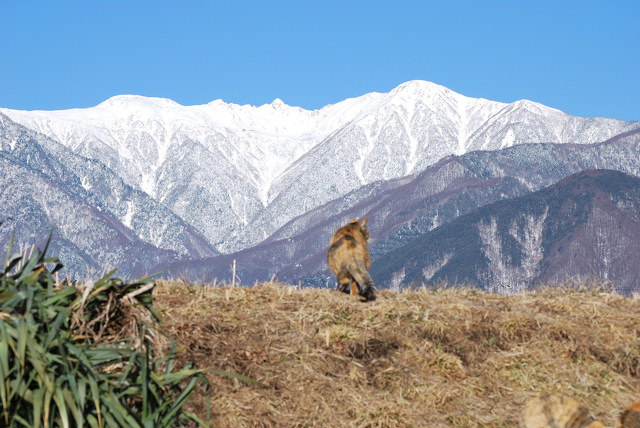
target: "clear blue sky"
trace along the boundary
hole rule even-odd
[[[116,94],[135,94],[170,98],[184,105],[203,104],[219,98],[227,102],[260,105],[279,97],[288,104],[313,109],[372,91],[386,92],[405,81],[417,79],[428,80],[469,96],[509,102],[525,98],[580,116],[601,116],[640,121],[640,0],[576,1],[490,1],[360,1],[354,0],[234,1],[145,1],[141,0],[63,1],[0,0],[0,107],[19,109],[56,109],[93,106]]]

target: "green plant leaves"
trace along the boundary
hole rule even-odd
[[[0,278],[0,425],[33,427],[74,426],[103,427],[167,427],[192,421],[204,425],[196,416],[184,410],[185,402],[198,384],[209,386],[202,370],[190,368],[175,370],[174,351],[164,358],[152,359],[157,352],[149,339],[149,327],[141,320],[130,338],[114,338],[107,333],[120,328],[111,324],[129,307],[135,313],[149,313],[151,319],[159,320],[152,304],[153,279],[145,278],[129,282],[114,278],[114,270],[85,289],[69,283],[64,286],[54,280],[51,273],[63,267],[56,258],[45,258],[45,251],[34,249],[29,257],[12,253],[14,244],[11,239]]]

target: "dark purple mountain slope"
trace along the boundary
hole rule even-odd
[[[495,201],[524,195],[555,183],[565,177],[585,169],[606,168],[640,176],[640,129],[594,145],[525,144],[498,151],[479,151],[460,156],[447,157],[414,177],[370,184],[309,212],[289,222],[270,237],[256,246],[234,254],[174,264],[169,269],[169,275],[176,276],[180,275],[205,281],[229,279],[231,263],[236,260],[238,272],[245,284],[270,279],[273,274],[280,280],[319,286],[334,283],[325,262],[326,246],[333,232],[350,219],[368,216],[372,236],[371,245],[373,260],[404,245],[413,239],[468,212]]]
[[[553,286],[574,279],[593,277],[612,282],[618,291],[625,294],[640,290],[640,178],[609,170],[587,170],[565,178],[556,184],[521,197],[499,201],[485,206],[426,233],[378,259],[370,272],[382,287],[400,288],[412,284],[446,283],[450,286],[469,285],[489,291],[509,294],[533,288],[541,284]]]

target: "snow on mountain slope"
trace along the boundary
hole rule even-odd
[[[259,244],[239,252],[196,261],[179,262],[168,268],[171,276],[198,278],[203,281],[230,280],[232,261],[237,259],[237,274],[244,285],[276,276],[281,282],[334,287],[335,277],[327,267],[326,254],[329,237],[350,219],[367,216],[371,235],[369,246],[374,266],[379,258],[428,232],[478,208],[497,201],[525,195],[556,183],[567,176],[586,170],[595,168],[615,170],[640,177],[640,129],[614,137],[606,142],[588,145],[562,144],[527,144],[494,151],[474,151],[461,156],[452,156],[442,159],[417,175],[372,183],[295,218]],[[431,271],[447,261],[445,257],[430,260]],[[615,231],[604,228],[600,235],[606,236]],[[374,277],[380,287],[391,285]],[[582,262],[573,261],[574,267]]]
[[[446,88],[426,82],[409,82],[398,87],[378,101],[377,107],[368,114],[348,123],[311,150],[287,170],[272,187],[273,201],[242,238],[247,241],[241,248],[262,240],[259,234],[271,231],[308,210],[335,199],[363,185],[379,180],[387,180],[418,173],[444,157],[476,150],[497,150],[518,144],[547,142],[558,143],[593,143],[605,140],[621,132],[640,127],[640,123],[598,118],[578,118],[527,100],[508,104],[464,97]]]
[[[0,220],[10,219],[0,233],[0,242],[6,242],[13,231],[17,242],[27,243],[42,239],[53,229],[55,238],[52,244],[52,254],[60,256],[74,274],[83,275],[107,268],[120,267],[123,274],[144,273],[144,269],[152,269],[158,261],[168,262],[183,258],[196,258],[217,254],[200,233],[164,206],[151,198],[147,194],[124,183],[120,177],[100,162],[82,157],[54,140],[16,123],[0,112],[0,162],[2,167]],[[137,260],[144,256],[149,260]]]
[[[257,107],[229,104],[216,100],[206,105],[183,106],[171,100],[130,95],[114,96],[93,108],[55,111],[17,111],[0,109],[15,121],[55,139],[79,153],[103,161],[109,167],[119,166],[128,182],[155,197],[157,179],[154,174],[166,160],[171,148],[192,140],[200,142],[209,150],[219,149],[227,161],[245,174],[244,178],[264,195],[272,181],[290,164],[333,131],[360,113],[367,105],[350,100],[314,111],[288,106],[278,99],[271,103]],[[373,93],[365,99],[377,98]]]
[[[20,111],[0,109],[15,121],[57,140],[82,156],[98,160],[133,187],[142,190],[196,228],[219,250],[225,252],[246,248],[264,239],[292,218],[368,183],[416,174],[443,157],[479,149],[493,150],[523,143],[551,142],[560,143],[594,143],[638,126],[638,123],[598,118],[577,118],[530,101],[520,101],[509,104],[465,97],[439,85],[422,81],[410,81],[385,94],[373,93],[350,99],[312,111],[286,105],[280,100],[259,107],[230,104],[217,100],[205,105],[183,106],[166,99],[127,95],[114,97],[92,108],[57,111]]]
[[[46,112],[42,111],[29,112],[0,109],[15,121],[55,139],[82,156],[97,160],[120,175],[126,183],[145,192],[196,227],[209,241],[222,249],[235,248],[234,240],[250,222],[262,212],[268,203],[268,193],[273,181],[293,162],[330,133],[352,118],[357,117],[379,98],[379,94],[370,94],[357,100],[347,100],[321,110],[309,111],[286,105],[279,100],[259,107],[226,104],[219,100],[205,105],[184,107],[170,100],[127,95],[114,97],[93,108]]]

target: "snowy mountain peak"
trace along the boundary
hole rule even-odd
[[[149,97],[137,95],[116,95],[104,101],[96,106],[97,107],[113,109],[111,108],[127,108],[129,109],[134,106],[138,108],[149,108],[184,107],[171,99],[156,97]]]
[[[415,102],[419,101],[426,102],[436,100],[440,98],[452,99],[467,98],[462,95],[455,92],[443,86],[428,81],[414,80],[413,81],[405,82],[394,89],[387,95],[391,98],[398,98],[410,102]]]
[[[519,100],[511,104],[514,110],[519,109],[523,109],[528,111],[534,114],[541,115],[547,115],[552,113],[559,114],[557,113],[564,114],[564,113],[557,109],[553,108],[531,101],[532,100],[522,99],[524,100]]]
[[[413,80],[401,84],[395,88],[389,93],[394,94],[405,92],[433,93],[448,92],[453,92],[445,87],[429,81],[419,80]]]

